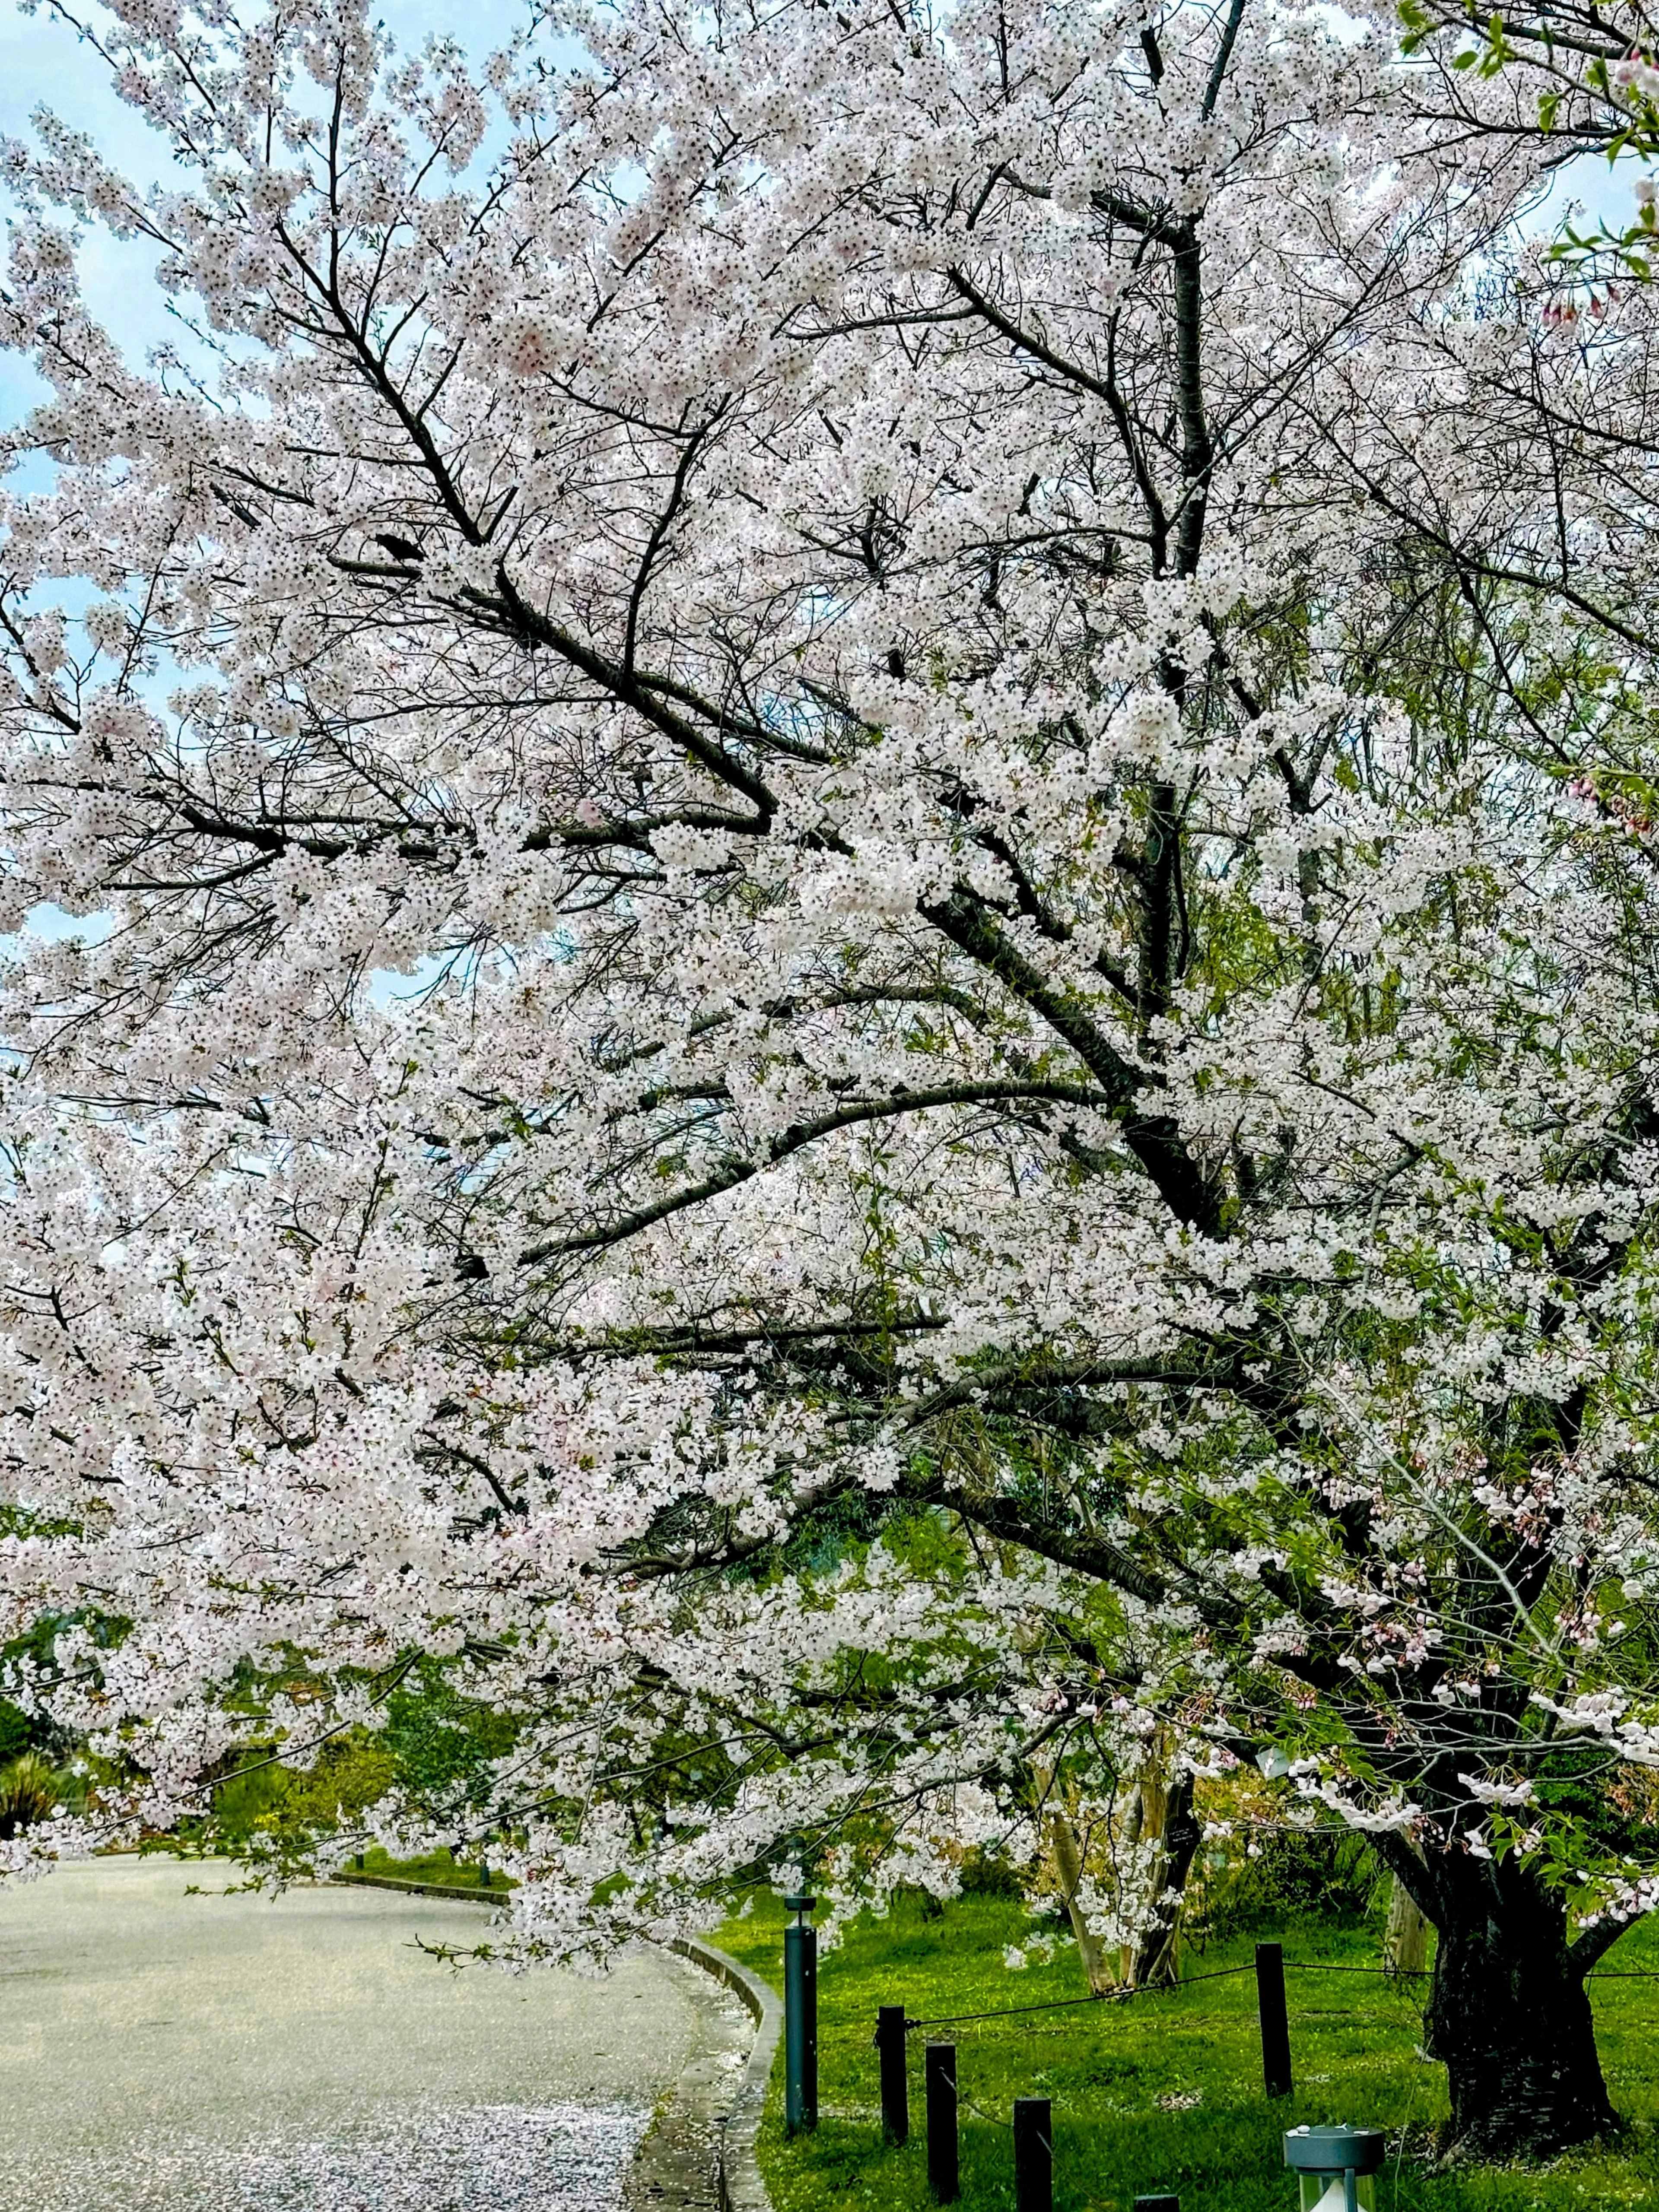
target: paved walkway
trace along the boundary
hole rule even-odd
[[[415,1942],[477,1942],[490,1918],[480,1907],[378,1890],[306,1887],[278,1899],[220,1893],[235,1874],[225,1863],[123,1858],[78,1864],[0,1894],[0,2199],[6,2212],[598,2212],[618,2203],[621,2178],[657,2100],[671,2087],[708,2029],[714,1998],[696,1970],[653,1954],[631,1956],[599,1981],[549,1971],[513,1977],[483,1966],[447,1969]]]

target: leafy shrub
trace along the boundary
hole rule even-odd
[[[289,1768],[269,1753],[252,1753],[215,1787],[211,1836],[239,1857],[300,1865],[321,1836],[342,1827],[351,1829],[392,1785],[395,1769],[388,1751],[374,1734],[352,1730],[325,1745],[310,1769]]]
[[[7,1765],[30,1747],[31,1728],[28,1717],[9,1700],[0,1698],[0,1765]]]
[[[416,1809],[436,1823],[453,1822],[462,1826],[489,1796],[490,1763],[511,1751],[517,1723],[456,1692],[437,1665],[428,1665],[387,1700],[386,1723],[380,1735],[398,1790]]]
[[[1268,1831],[1255,1835],[1253,1853],[1239,1840],[1206,1863],[1189,1903],[1188,1932],[1202,1939],[1221,1941],[1239,1935],[1268,1932],[1287,1922],[1318,1918],[1352,1923],[1380,1908],[1387,1881],[1363,1837],[1344,1828]]]
[[[360,1833],[368,1810],[389,1795],[433,1826],[469,1831],[489,1794],[491,1763],[511,1749],[515,1723],[455,1692],[439,1664],[429,1662],[413,1669],[406,1683],[386,1699],[385,1724],[378,1729],[350,1729],[325,1744],[310,1766],[300,1770],[283,1762],[279,1741],[248,1753],[215,1784],[212,1814],[199,1840],[216,1844],[246,1863],[303,1871],[320,1842],[331,1835]]]
[[[961,1893],[965,1896],[981,1896],[1015,1899],[1024,1895],[1031,1876],[1001,1856],[976,1849],[968,1853],[961,1869]]]

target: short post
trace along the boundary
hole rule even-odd
[[[1052,2130],[1050,2100],[1027,2098],[1014,2100],[1012,2110],[1016,2212],[1052,2212]]]
[[[817,2114],[817,2039],[816,1992],[816,1931],[805,1917],[817,1903],[813,1895],[791,1894],[783,1899],[784,1908],[796,1917],[784,1930],[784,1972],[786,2069],[785,2124],[787,2135],[794,2136],[816,2127]]]
[[[488,1887],[491,1882],[489,1865],[487,1860],[481,1860],[478,1870],[477,1881],[479,1886]]]
[[[1289,2094],[1293,2087],[1282,1950],[1279,1944],[1258,1944],[1255,1952],[1265,2093],[1269,2099]]]
[[[362,1851],[359,1851],[355,1854],[355,1863],[356,1869],[360,1871],[363,1870],[365,1867],[365,1855]]]
[[[905,2011],[902,2005],[879,2007],[875,2039],[879,2056],[879,2077],[884,2138],[891,2146],[905,2143],[909,2132]]]
[[[925,2051],[925,2083],[928,2180],[934,2202],[942,2204],[955,2202],[960,2192],[956,2046],[952,2044],[929,2042]]]

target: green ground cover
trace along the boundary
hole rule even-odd
[[[1610,1978],[1592,1984],[1602,2059],[1615,2105],[1632,2124],[1619,2149],[1577,2153],[1544,2168],[1433,2172],[1432,2131],[1444,2116],[1443,2070],[1420,2058],[1419,2007],[1403,1989],[1371,1976],[1313,1972],[1286,1976],[1297,2092],[1271,2105],[1262,2097],[1253,1976],[1191,1981],[1177,1993],[931,2030],[957,2043],[962,2112],[963,2212],[1004,2212],[1013,2204],[1009,2108],[1014,2095],[1048,2096],[1054,2102],[1056,2212],[1126,2212],[1136,2193],[1178,2192],[1185,2212],[1296,2212],[1296,2182],[1282,2166],[1281,2133],[1304,2120],[1383,2125],[1395,2140],[1377,2191],[1377,2212],[1558,2212],[1659,2202],[1659,1981]],[[882,2147],[873,2027],[878,2004],[902,2003],[913,2019],[1024,2004],[1083,1993],[1076,1955],[1063,1948],[1051,1964],[1007,1972],[1001,1954],[1030,1928],[1022,1906],[1002,1899],[964,1897],[933,1919],[903,1902],[884,1919],[863,1918],[820,1964],[820,2126],[793,2143],[782,2136],[781,2060],[760,2142],[761,2163],[778,2212],[820,2212],[847,2206],[918,2212],[928,2206],[921,2089],[923,2031],[910,2037],[911,2141],[900,2149]],[[1280,1929],[1286,1959],[1330,1966],[1374,1966],[1379,1954],[1375,1926],[1310,1921]],[[782,1911],[769,1899],[718,1934],[721,1945],[780,1988]],[[1644,1926],[1624,1938],[1603,1964],[1609,1970],[1659,1969],[1659,1930]],[[1254,1936],[1188,1956],[1188,1978],[1243,1965],[1253,1958]]]
[[[378,1847],[364,1853],[362,1871],[369,1875],[472,1889],[486,1886],[480,1881],[480,1868],[477,1860],[457,1859],[447,1849],[441,1849],[416,1858],[397,1860]],[[517,1886],[499,1870],[491,1869],[488,1887],[503,1892]],[[343,1870],[349,1873],[359,1870],[354,1858]]]

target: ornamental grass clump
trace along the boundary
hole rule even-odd
[[[11,1840],[27,1829],[48,1820],[62,1805],[64,1794],[61,1778],[50,1762],[36,1752],[25,1752],[0,1770],[0,1840]]]

